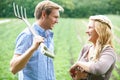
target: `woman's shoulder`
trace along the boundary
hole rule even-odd
[[[81,52],[83,53],[89,50],[89,48],[93,45],[89,44],[85,44],[82,49]]]
[[[102,51],[102,55],[109,55],[113,57],[115,60],[116,58],[116,53],[114,49],[115,48],[110,47],[112,46],[107,45],[105,46],[104,47]]]
[[[91,47],[93,45],[91,44],[85,44],[83,47],[83,49],[87,49]]]
[[[114,48],[109,45],[105,45],[102,50],[102,52],[106,51],[104,52],[110,52],[115,53],[115,52]]]

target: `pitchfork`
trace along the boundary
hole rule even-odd
[[[33,29],[31,29],[31,24],[28,22],[26,12],[26,8],[23,8],[21,5],[20,11],[18,6],[19,5],[17,5],[14,3],[13,2],[14,13],[16,17],[24,21],[26,24],[30,32],[35,36],[37,36],[37,35]],[[42,43],[41,44],[42,48],[41,46],[42,49],[41,50],[43,54],[49,57],[54,58],[54,54],[50,52],[46,46]]]

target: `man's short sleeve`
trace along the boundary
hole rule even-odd
[[[16,45],[14,53],[17,54],[23,54],[31,45],[33,40],[32,35],[29,35],[25,33],[21,33],[17,38],[16,41]]]

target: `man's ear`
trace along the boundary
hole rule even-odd
[[[40,17],[45,18],[47,16],[44,10],[42,12],[42,16]]]

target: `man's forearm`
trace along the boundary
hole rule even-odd
[[[24,68],[24,67],[27,63],[35,50],[31,47],[23,54],[21,55],[14,55],[14,56],[10,63],[10,69],[13,74],[15,74],[19,71]]]

